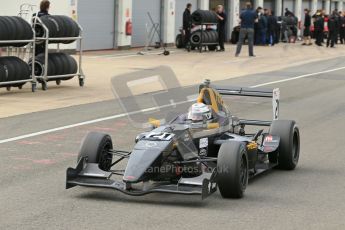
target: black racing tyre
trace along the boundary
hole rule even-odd
[[[13,40],[19,40],[23,38],[25,34],[24,34],[25,32],[23,27],[22,26],[21,20],[20,22],[18,19],[18,17],[9,17],[9,18],[13,23],[15,25],[12,29],[13,33],[15,30],[15,39]],[[11,44],[12,46],[19,47],[24,45],[18,43],[16,44]]]
[[[30,75],[30,70],[28,64],[19,58],[17,57],[8,57],[9,60],[14,63],[15,69],[15,80],[25,80],[29,79],[31,74]],[[17,84],[13,85],[16,86],[17,86]],[[20,84],[22,84],[21,82]]]
[[[1,63],[3,64],[5,69],[6,69],[7,74],[7,78],[6,81],[15,81],[16,79],[16,71],[15,73],[16,68],[15,63],[12,61],[7,57],[2,57],[1,59]]]
[[[105,171],[109,171],[111,167],[113,154],[109,153],[109,150],[113,149],[112,138],[108,135],[103,133],[91,132],[84,137],[84,138],[81,145],[78,156],[78,162],[83,157],[87,157],[88,159],[88,163],[97,163],[100,169]]]
[[[215,51],[217,49],[217,45],[208,45],[208,50],[211,51]]]
[[[31,27],[29,23],[22,18],[17,16],[12,18],[17,22],[18,28],[17,40],[29,40],[33,39],[33,32]],[[13,46],[18,47],[22,47],[28,44],[28,42],[24,43],[13,44]]]
[[[209,30],[208,32],[207,30],[203,32],[203,39],[202,37],[203,41],[201,42],[206,43],[210,43],[211,39],[211,33],[210,35]]]
[[[217,31],[213,31],[213,42],[218,43],[219,39],[218,32]]]
[[[269,154],[269,158],[270,162],[278,163],[277,168],[288,170],[293,170],[297,166],[299,158],[300,148],[300,137],[299,130],[297,126],[295,121],[291,120],[274,120],[271,125],[269,133],[272,135],[276,135],[280,137],[280,141],[278,150],[276,152]]]
[[[8,57],[9,61],[12,62],[15,68],[14,79],[12,80],[23,80],[22,77],[23,77],[22,75],[24,71],[23,70],[20,62],[18,58],[14,57]]]
[[[49,31],[49,37],[53,38],[58,37],[59,30],[58,28],[59,24],[58,22],[53,16],[49,15],[45,15],[41,17],[40,18],[42,22],[47,28]],[[45,32],[42,27],[43,26],[38,24],[35,29],[37,34],[36,33],[37,37],[43,37],[45,36]]]
[[[198,24],[207,23],[218,23],[218,19],[215,13],[211,11],[203,10],[197,10],[193,12],[192,17],[193,24],[198,25]]]
[[[78,25],[73,19],[66,16],[60,15],[46,15],[39,18],[41,19],[43,24],[48,28],[49,32],[49,37],[53,38],[68,37],[78,37],[79,35],[79,27]],[[37,25],[36,23],[35,29],[37,37],[43,37],[45,36],[45,32],[39,22]],[[60,40],[58,41],[51,41],[48,43],[61,43],[68,44],[73,42],[76,40]]]
[[[2,63],[0,58],[0,82],[5,82],[7,80],[7,76],[5,67]]]
[[[31,26],[27,21],[20,17],[16,17],[17,19],[20,23],[22,27],[23,31],[23,37],[21,39],[25,40],[29,40],[33,38],[33,31]]]
[[[53,64],[56,68],[55,67],[55,71],[54,75],[60,75],[64,74],[65,69],[64,66],[62,59],[58,56],[61,54],[57,53],[50,53],[49,56],[49,61],[50,59],[53,63]]]
[[[248,183],[248,160],[245,143],[235,141],[231,141],[223,144],[221,146],[218,153],[217,168],[217,183],[221,194],[223,198],[242,198]]]
[[[45,56],[43,52],[35,57],[35,63],[34,68],[35,76],[43,76],[46,67],[45,62]],[[50,76],[56,75],[56,71],[57,67],[55,67],[55,63],[53,62],[51,58],[48,58],[48,70],[47,75]],[[30,60],[28,64],[31,72],[32,64],[32,60]]]
[[[0,16],[0,40],[8,40],[9,29],[8,25],[4,19],[4,17],[2,16]],[[5,46],[7,45],[5,44],[0,44],[0,47]]]
[[[64,21],[65,25],[66,33],[65,32],[65,37],[78,37],[79,35],[79,27],[77,23],[71,18],[66,16],[60,16],[63,21]],[[67,41],[62,41],[62,43],[67,44],[72,43],[76,40],[65,40]]]
[[[4,16],[3,18],[4,22],[8,25],[7,28],[7,40],[15,40],[16,38],[17,28],[16,30],[16,25],[15,21],[8,16]],[[8,46],[8,45],[9,44],[5,45]]]
[[[55,28],[56,28],[56,33],[54,37],[65,37],[66,35],[66,28],[65,24],[63,20],[60,16],[54,16],[56,15],[52,16],[51,14],[51,17],[50,17],[52,21],[57,23]],[[53,43],[57,42],[58,41],[54,41]]]
[[[66,74],[72,74],[73,69],[71,69],[75,67],[71,66],[74,64],[70,62],[74,60],[73,58],[73,60],[69,59],[69,55],[64,53],[58,53],[58,57],[61,61],[63,68],[63,72],[64,76]],[[63,78],[59,79],[61,80],[65,80],[63,81],[68,80],[74,78],[72,77],[65,77]]]
[[[78,69],[78,64],[75,59],[71,56],[70,55],[66,55],[67,60],[69,64],[69,70],[68,74],[73,74],[77,73]]]
[[[198,46],[201,40],[201,33],[200,31],[196,31],[192,33],[190,37],[190,43],[195,46]]]
[[[14,57],[10,56],[8,57],[1,57],[0,60],[0,82],[7,82],[30,79],[30,75],[29,66],[22,60],[17,57]],[[21,87],[26,83],[9,83],[5,86],[12,87]]]
[[[63,53],[57,53],[56,55],[59,60],[60,58],[61,66],[61,74],[66,75],[64,74],[68,74],[70,70],[70,66],[68,61],[66,57],[67,55]]]
[[[176,47],[180,49],[184,47],[183,37],[182,34],[178,34],[176,37],[175,41]]]

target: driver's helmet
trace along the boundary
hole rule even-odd
[[[199,122],[204,120],[204,118],[207,120],[211,120],[212,118],[212,113],[209,107],[206,105],[202,103],[195,103],[189,108],[188,115],[188,120],[192,120],[194,122]]]

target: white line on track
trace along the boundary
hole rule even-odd
[[[45,130],[28,134],[18,136],[6,139],[0,140],[0,144],[16,141],[28,138],[46,134],[77,127],[91,124],[105,121],[110,120],[121,118],[129,115],[133,115],[144,112],[148,112],[172,106],[173,105],[167,104],[169,105],[164,105],[159,107],[155,107],[149,108],[143,110],[126,113],[119,114],[111,116],[96,119],[82,122],[50,129]],[[290,78],[274,81],[269,82],[250,86],[250,88],[256,88],[269,85],[295,80],[308,77],[336,71],[345,69],[345,67],[340,67],[338,68],[332,69],[313,73],[307,74],[302,75]],[[176,104],[182,104],[194,101],[195,100],[194,98],[183,102],[175,103]]]

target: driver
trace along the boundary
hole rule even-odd
[[[195,103],[190,107],[188,112],[187,119],[192,121],[193,123],[202,122],[205,120],[209,122],[210,121],[212,121],[213,115],[212,117],[212,112],[208,106],[202,103]]]

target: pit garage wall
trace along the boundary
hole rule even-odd
[[[23,4],[27,4],[34,5],[33,10],[35,12],[39,11],[40,0],[0,0],[1,5],[0,10],[0,15],[3,16],[17,16],[20,10],[20,6]],[[62,15],[66,15],[70,17],[75,17],[76,5],[76,1],[78,0],[50,0],[51,4],[51,7],[50,14]],[[65,45],[61,44],[60,47],[62,49],[75,49],[76,47],[76,43],[72,43],[72,44]],[[29,16],[28,14],[27,16],[27,20],[30,21],[31,15],[31,11]],[[50,45],[50,47],[55,49],[57,45]]]
[[[138,1],[150,1],[148,0],[114,0],[115,4],[115,23],[113,31],[115,30],[114,39],[114,44],[115,48],[128,48],[131,46],[132,36],[126,35],[126,24],[128,21],[132,22],[132,6]],[[161,0],[163,5],[162,9],[163,13],[162,20],[162,35],[164,43],[172,44],[175,40],[177,29],[180,25],[176,19],[176,12],[180,10],[176,8],[176,2],[181,0]],[[53,14],[63,14],[78,19],[77,4],[84,0],[50,0],[52,5],[50,13]],[[224,0],[228,17],[228,23],[227,27],[229,39],[233,27],[238,25],[239,21],[240,1],[245,2],[245,0]],[[40,0],[1,0],[0,15],[18,15],[20,4],[29,3],[37,6],[34,8],[38,11]],[[316,11],[316,9],[325,8],[329,12],[336,7],[340,10],[343,10],[343,2],[340,0],[310,0],[312,13]],[[292,1],[295,9],[295,13],[299,18],[303,18],[303,7],[306,5],[305,0],[274,0],[275,3],[276,15],[280,16],[285,1],[287,3]],[[205,9],[209,9],[209,5],[212,0],[189,0],[193,3],[197,2],[198,8]],[[272,0],[253,0],[254,6],[258,4],[262,6],[266,6],[272,2]],[[70,44],[61,46],[64,49],[72,49],[76,48],[75,44]],[[337,4],[332,2],[338,2]]]

